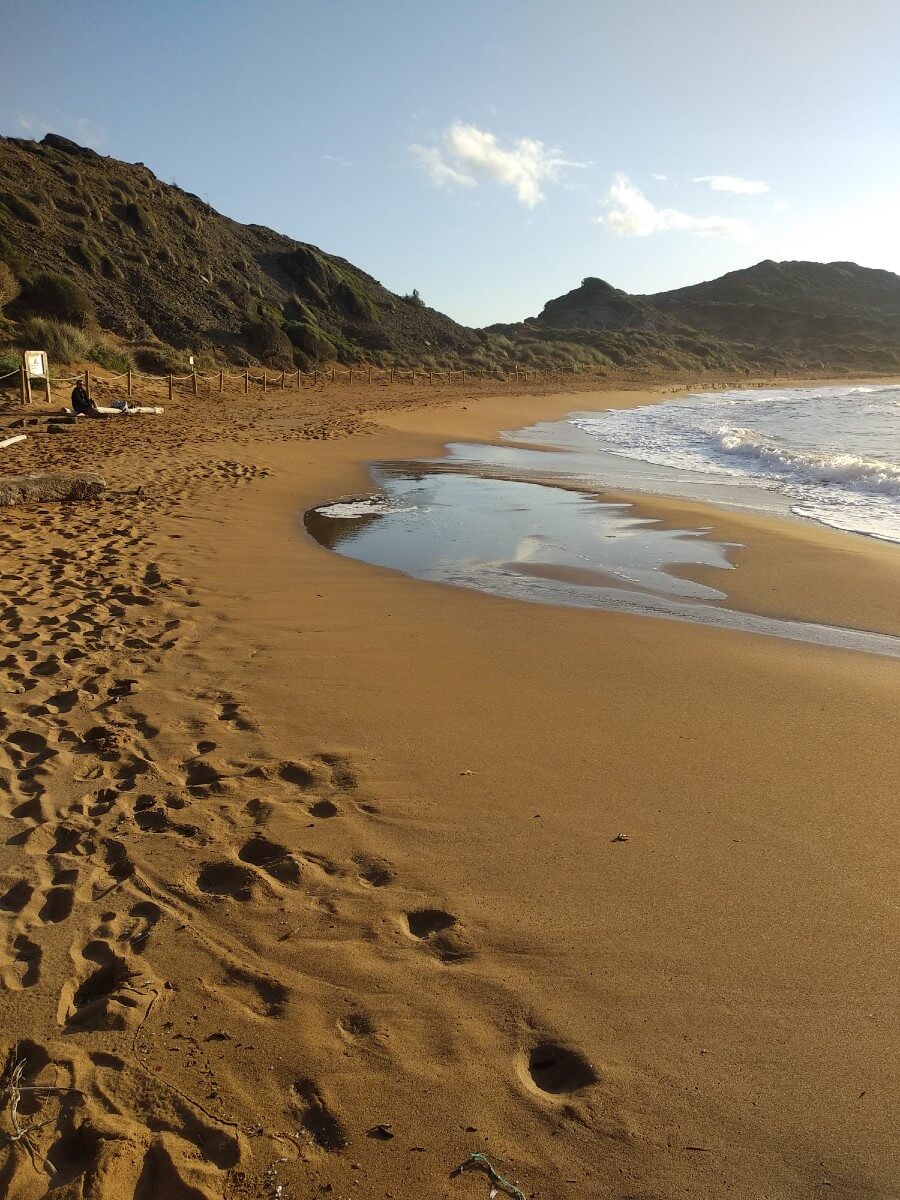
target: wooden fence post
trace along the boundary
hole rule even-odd
[[[249,370],[245,368],[244,377],[244,395],[248,394],[249,390]]]
[[[264,371],[263,376],[263,392],[266,393],[267,391],[267,373],[268,372]]]
[[[448,383],[452,383],[452,369],[448,369]]]
[[[352,366],[350,366],[349,369],[349,379],[348,381],[350,385],[352,385],[353,379],[353,373]]]
[[[393,384],[394,382],[394,369],[392,366],[390,369],[390,383]]]
[[[284,390],[285,388],[286,375],[285,370],[283,370],[281,380],[281,389]]]
[[[23,405],[30,403],[27,372],[25,364],[23,359],[20,369],[20,376],[21,398]]]
[[[168,379],[168,399],[171,404],[173,397],[173,378],[172,374],[169,374]]]
[[[219,394],[222,394],[224,389],[224,372],[220,368],[219,375],[218,384],[218,388]]]
[[[318,382],[318,372],[317,368],[314,368],[314,386],[316,386]]]
[[[297,388],[299,391],[301,384],[301,372],[299,368],[297,370]]]
[[[197,374],[194,370],[192,373],[192,391],[193,395],[197,396]]]
[[[89,399],[91,395],[91,385],[90,372],[87,368],[84,373],[85,381],[85,390]]]
[[[336,369],[333,365],[331,373],[331,382],[334,383],[336,378]]]
[[[130,368],[127,371],[127,396],[130,397],[132,396],[132,372]]]

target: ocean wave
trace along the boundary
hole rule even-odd
[[[722,451],[754,461],[771,470],[797,477],[800,482],[836,483],[890,496],[900,496],[900,464],[884,461],[866,459],[849,454],[813,454],[790,449],[750,429],[722,426],[716,431],[715,440]]]

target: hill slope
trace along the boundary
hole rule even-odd
[[[767,260],[749,268],[728,273],[721,278],[672,291],[645,296],[630,296],[595,278],[585,279],[580,288],[547,303],[535,323],[544,328],[620,329],[624,319],[646,329],[662,330],[687,327],[733,345],[750,363],[781,362],[789,366],[813,365],[888,370],[900,367],[900,276],[851,263],[777,262]]]
[[[900,278],[887,272],[867,270],[854,264],[764,263],[713,281],[652,296],[632,296],[595,277],[547,304],[537,319],[480,330],[468,329],[411,296],[400,297],[348,261],[258,225],[243,225],[218,213],[197,196],[159,180],[145,166],[110,159],[50,133],[41,142],[0,137],[0,343],[47,342],[48,328],[28,323],[36,316],[109,332],[120,344],[91,341],[89,351],[63,358],[65,332],[52,352],[59,360],[115,354],[147,370],[186,370],[189,351],[207,362],[309,367],[315,360],[468,367],[505,374],[515,365],[651,375],[773,369],[900,370]],[[17,352],[0,347],[0,357],[15,365]]]
[[[476,342],[473,332],[411,298],[402,299],[344,260],[260,226],[240,224],[221,215],[195,195],[159,181],[147,167],[108,159],[53,134],[39,142],[0,138],[0,255],[26,277],[44,271],[68,275],[93,298],[100,326],[134,343],[161,343],[184,350],[218,349],[234,362],[251,357],[275,362],[323,357],[420,356],[425,347],[464,352]],[[28,286],[12,305],[12,315],[28,309]]]

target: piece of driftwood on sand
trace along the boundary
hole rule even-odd
[[[29,474],[0,476],[0,507],[35,502],[90,500],[100,495],[106,488],[105,480],[98,475],[87,472],[61,471]]]
[[[27,439],[27,434],[19,434],[17,435],[11,436],[0,441],[0,449],[4,449]]]

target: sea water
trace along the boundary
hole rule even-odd
[[[597,450],[678,473],[680,494],[689,494],[692,475],[697,498],[708,498],[710,482],[721,490],[728,482],[755,490],[760,508],[777,508],[779,498],[787,501],[793,514],[839,529],[900,543],[900,385],[873,385],[783,389],[748,389],[689,395],[649,406],[570,414],[568,423],[591,439]]]
[[[603,495],[604,489],[680,496],[814,520],[842,529],[900,543],[900,387],[834,388],[731,391],[684,396],[648,406],[584,413],[508,433],[506,444],[452,443],[442,459],[371,464],[377,495],[322,504],[304,514],[306,529],[317,541],[343,555],[419,578],[531,602],[630,612],[899,657],[900,638],[875,631],[847,629],[738,611],[728,605],[728,575],[735,567],[737,546],[715,539],[709,527],[682,527],[637,513],[633,505]]]

